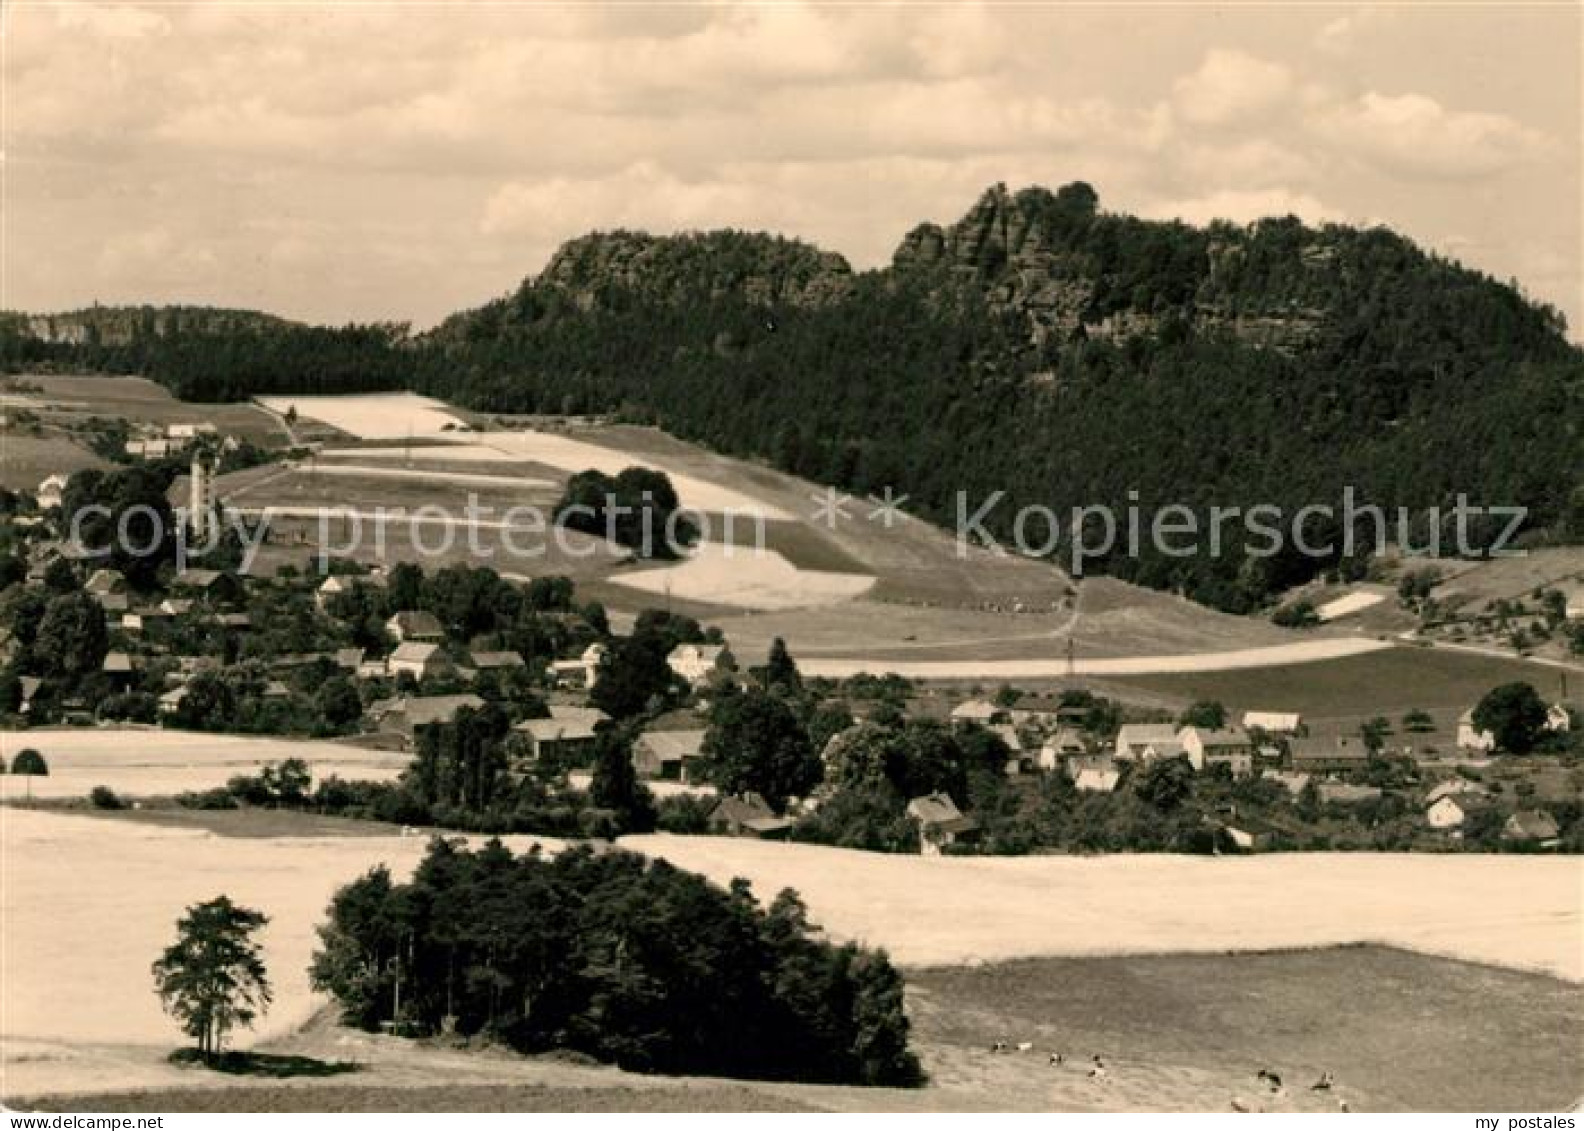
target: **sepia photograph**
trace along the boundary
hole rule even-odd
[[[1575,0],[1077,0],[0,0],[0,1117],[8,1128],[142,1131],[257,1119],[672,1117],[682,1113],[1117,1116],[1145,1126],[1240,1113],[1481,1131],[1576,1131],[1584,1102],[1584,5]]]

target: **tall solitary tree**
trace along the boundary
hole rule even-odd
[[[183,1031],[195,1040],[198,1053],[209,1060],[222,1051],[227,1034],[235,1027],[250,1025],[269,1005],[273,997],[260,947],[254,936],[268,921],[264,913],[237,905],[224,895],[190,906],[177,924],[178,938],[153,964],[152,972],[164,1010],[181,1023]]]

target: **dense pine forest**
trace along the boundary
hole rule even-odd
[[[1560,316],[1509,286],[1426,253],[1388,230],[1305,226],[1294,218],[1200,228],[1105,213],[1086,184],[1055,191],[990,189],[957,225],[916,227],[884,270],[854,273],[840,257],[791,240],[729,231],[659,238],[625,231],[572,241],[513,294],[417,335],[395,325],[317,328],[266,319],[128,316],[66,335],[13,316],[0,323],[0,366],[146,373],[189,399],[232,399],[255,393],[415,388],[482,411],[609,412],[857,492],[896,486],[915,511],[950,525],[962,490],[976,506],[997,490],[1007,497],[985,525],[1003,536],[1016,506],[1038,502],[1063,514],[1077,505],[1193,506],[1340,504],[1344,488],[1387,508],[1450,507],[1461,492],[1475,505],[1525,506],[1530,539],[1584,538],[1584,355],[1567,341]],[[1233,611],[1251,611],[1318,570],[1362,563],[1248,554],[1232,529],[1222,556],[1115,555],[1097,568]]]

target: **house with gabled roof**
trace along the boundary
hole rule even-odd
[[[723,835],[751,837],[761,839],[785,839],[794,824],[792,819],[777,815],[761,795],[754,791],[721,797],[705,819],[711,832]]]
[[[633,759],[635,768],[639,775],[653,779],[687,781],[693,780],[693,765],[701,756],[706,731],[698,728],[673,730],[646,730],[639,735],[633,746]]]
[[[978,831],[978,824],[974,819],[963,814],[949,795],[942,791],[911,799],[906,808],[907,815],[917,827],[922,855],[939,855],[945,849],[961,841],[974,837]]]
[[[435,615],[425,610],[404,610],[394,614],[386,621],[386,629],[398,642],[415,641],[438,641],[444,638],[443,627]]]

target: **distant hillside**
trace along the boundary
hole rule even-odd
[[[1034,502],[1065,511],[1086,504],[1196,507],[1339,503],[1344,487],[1385,506],[1450,506],[1460,492],[1478,504],[1527,505],[1532,537],[1584,538],[1584,357],[1564,339],[1560,317],[1508,286],[1427,253],[1386,229],[1310,228],[1292,218],[1201,228],[1104,213],[1093,190],[1080,182],[1058,190],[990,188],[956,224],[915,226],[884,270],[854,273],[840,256],[778,237],[727,231],[660,237],[623,231],[575,239],[512,294],[413,338],[394,326],[322,331],[293,327],[143,338],[120,350],[71,347],[73,360],[152,374],[189,397],[407,386],[490,411],[611,411],[856,492],[895,486],[915,511],[950,525],[964,490],[973,509],[995,490],[1008,494],[988,526],[1004,536],[1015,506]],[[1118,556],[1100,565],[1124,577],[1239,612],[1259,607],[1275,592],[1322,569],[1358,570],[1363,563],[1258,557],[1232,531],[1222,557]]]

